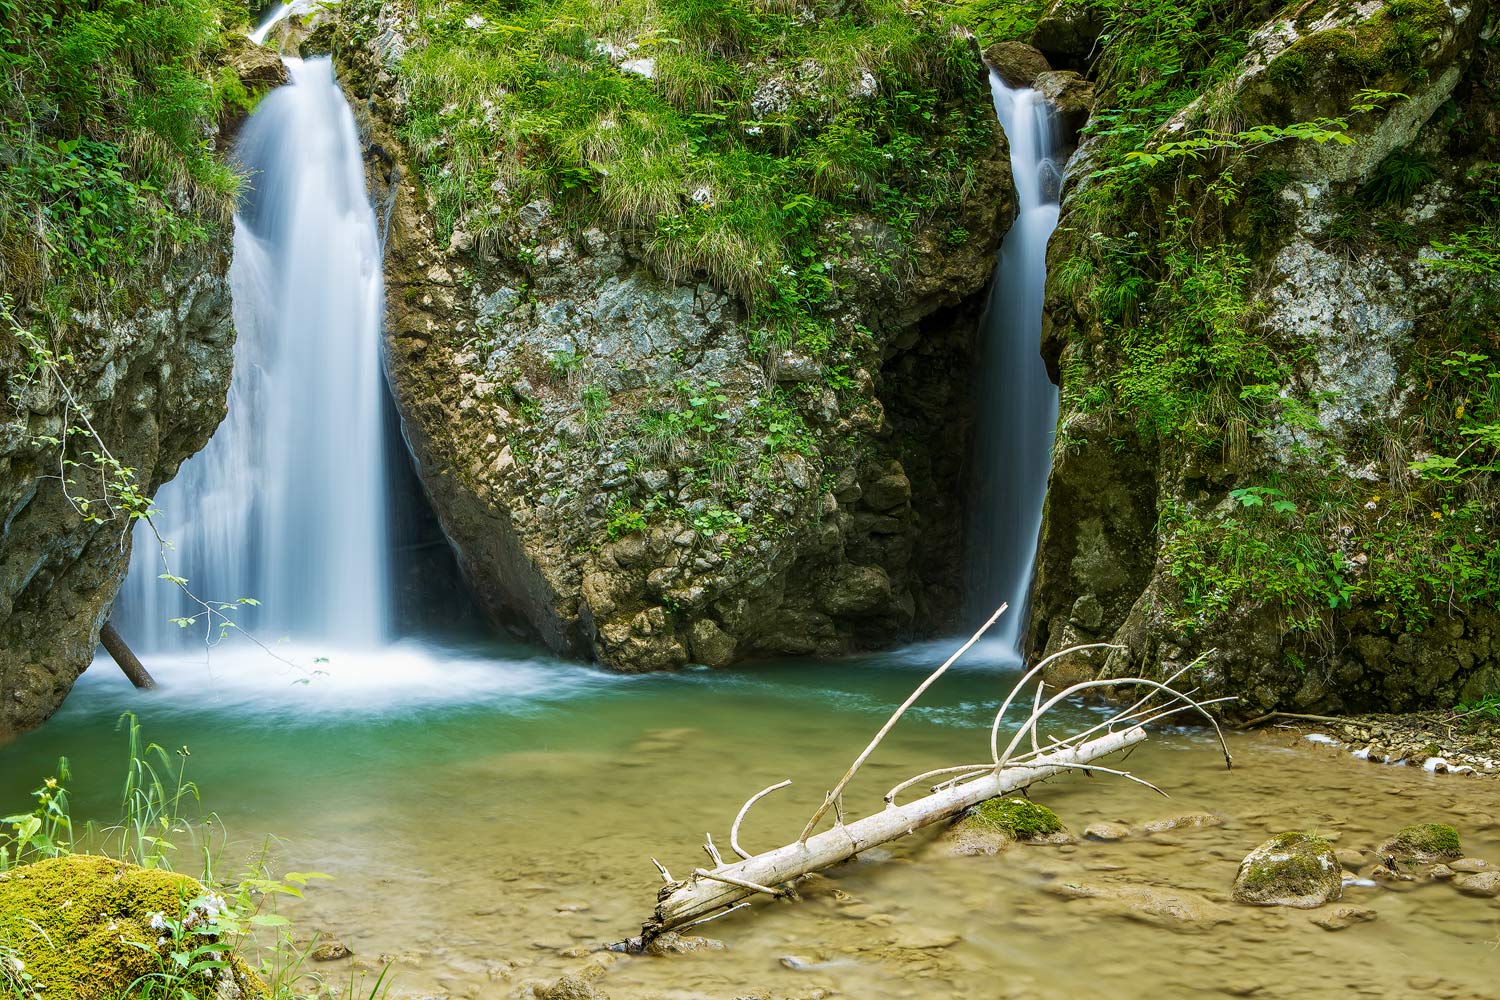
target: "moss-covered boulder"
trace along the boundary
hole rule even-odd
[[[1257,847],[1242,862],[1233,886],[1233,898],[1238,902],[1253,905],[1313,908],[1342,897],[1342,870],[1330,842],[1313,834],[1298,832],[1287,832],[1276,836]]]
[[[39,996],[71,1000],[115,1000],[136,985],[153,981],[171,960],[163,941],[163,922],[182,920],[206,889],[191,878],[166,871],[145,869],[98,856],[77,855],[48,860],[0,874],[0,938],[16,950],[30,978],[27,985]],[[200,995],[225,1000],[249,1000],[267,995],[262,982],[236,957],[230,956],[231,966],[221,977],[198,984]]]
[[[983,802],[972,808],[954,823],[947,838],[953,853],[958,855],[997,854],[1016,841],[1038,844],[1070,842],[1070,838],[1057,814],[1047,807],[1024,798],[1012,797],[998,797]]]
[[[1459,836],[1455,828],[1447,824],[1432,823],[1409,826],[1401,829],[1381,846],[1380,852],[1383,857],[1389,857],[1404,862],[1430,862],[1454,860],[1462,857],[1462,848]]]

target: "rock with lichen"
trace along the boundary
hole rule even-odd
[[[1236,902],[1262,906],[1286,906],[1309,909],[1342,897],[1342,870],[1330,842],[1313,834],[1301,832],[1287,832],[1272,838],[1254,849],[1242,862],[1234,883],[1233,896]]]
[[[1455,860],[1462,857],[1462,849],[1459,836],[1455,828],[1446,824],[1431,823],[1409,826],[1401,829],[1381,846],[1380,853],[1383,857],[1393,858],[1399,862],[1434,862]]]
[[[172,968],[174,926],[188,928],[181,952],[214,942],[202,932],[223,906],[201,884],[183,875],[157,869],[148,869],[98,856],[76,855],[41,861],[0,874],[0,936],[28,976],[20,995],[75,1000],[110,1000],[135,993],[147,980],[166,990],[167,984],[155,981],[163,969]],[[183,984],[214,1000],[251,1000],[267,996],[265,987],[248,967],[225,947],[222,957],[229,965],[194,974],[202,979]]]

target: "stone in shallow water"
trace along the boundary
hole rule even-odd
[[[1326,930],[1333,931],[1343,930],[1357,923],[1375,920],[1377,916],[1375,911],[1368,908],[1348,906],[1338,906],[1325,913],[1317,914],[1310,919],[1312,923]]]
[[[1445,824],[1430,823],[1402,828],[1378,849],[1382,857],[1392,857],[1400,861],[1450,861],[1462,858],[1462,846],[1455,827]]]
[[[1192,813],[1171,817],[1167,817],[1145,823],[1143,827],[1144,831],[1149,834],[1154,834],[1183,829],[1199,829],[1219,826],[1223,824],[1223,820],[1217,816],[1206,813]]]
[[[1500,872],[1483,872],[1459,875],[1454,878],[1453,883],[1461,893],[1467,895],[1488,898],[1500,897]]]
[[[1448,866],[1453,872],[1472,873],[1494,871],[1495,867],[1485,860],[1477,858],[1461,858],[1452,862]]]
[[[1118,886],[1062,882],[1049,884],[1045,889],[1048,893],[1068,899],[1086,899],[1107,913],[1179,932],[1194,932],[1205,931],[1218,924],[1230,922],[1234,917],[1231,911],[1198,895],[1184,890],[1143,886]]]
[[[1119,841],[1130,836],[1132,831],[1129,827],[1122,824],[1102,822],[1092,824],[1084,829],[1084,839],[1105,842]]]
[[[1242,862],[1234,882],[1233,897],[1237,902],[1253,905],[1313,908],[1342,896],[1342,870],[1329,841],[1311,834],[1293,831],[1277,835],[1254,849]]]

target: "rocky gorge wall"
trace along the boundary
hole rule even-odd
[[[666,225],[692,226],[731,196],[727,181],[674,191],[652,226],[609,218],[609,167],[598,167],[585,187],[529,190],[512,174],[469,196],[476,205],[444,227],[445,139],[421,156],[410,148],[417,101],[411,66],[449,43],[421,32],[413,5],[344,4],[331,47],[369,139],[371,194],[387,216],[387,371],[416,468],[478,599],[493,620],[539,636],[556,650],[626,671],[727,663],[749,656],[827,654],[877,646],[950,623],[959,603],[969,358],[998,242],[1014,211],[1004,138],[990,110],[983,67],[971,39],[937,33],[960,62],[937,111],[977,154],[952,175],[917,182],[954,191],[908,234],[866,203],[813,226],[796,213],[834,212],[815,187],[782,193],[789,232],[773,234],[777,248],[812,228],[804,258],[754,261],[742,287],[712,273],[712,264],[679,266],[660,247]],[[745,100],[765,116],[827,88],[853,106],[897,87],[872,60],[830,85],[764,55],[741,53]],[[551,70],[595,74],[647,106],[670,83],[628,65],[633,36],[601,34],[584,53],[550,51]],[[503,87],[473,92],[447,82],[434,100],[455,128],[501,129]],[[794,331],[769,331],[763,283],[798,286]],[[485,16],[449,4],[444,14],[482,28]],[[940,150],[957,142],[942,131],[925,139]],[[811,283],[820,290],[815,307],[804,304]],[[752,143],[762,126],[741,125]],[[916,202],[923,191],[893,191]]]
[[[27,239],[6,213],[6,267],[0,278],[6,328],[0,332],[0,376],[8,401],[0,426],[0,662],[0,743],[39,725],[56,710],[93,658],[100,632],[128,567],[134,518],[149,508],[149,497],[204,445],[224,415],[234,340],[228,274],[232,234],[225,201],[205,199],[184,183],[166,194],[176,200],[172,210],[194,227],[190,238],[177,242],[164,236],[133,249],[132,271],[114,278],[109,292],[79,291],[59,309],[60,292],[83,280],[64,268],[64,251],[51,247],[53,274],[40,280],[47,297],[32,295],[37,277],[22,264],[45,268],[48,254],[24,257],[20,242]],[[282,80],[282,65],[235,33],[213,52],[214,63],[232,70],[244,103],[207,106],[199,127],[224,151],[254,97]],[[32,217],[57,218],[61,210],[54,204]],[[116,242],[112,264],[121,264],[126,250]],[[200,230],[197,223],[222,208],[223,214]],[[152,207],[143,198],[132,210]]]
[[[1477,700],[1500,689],[1500,513],[1495,502],[1496,386],[1500,384],[1495,301],[1497,111],[1494,7],[1484,2],[1241,5],[1221,44],[1236,57],[1125,144],[1115,139],[1128,100],[1162,99],[1121,81],[1132,37],[1122,32],[1101,53],[1093,38],[1107,25],[1111,4],[1055,4],[1034,38],[1054,56],[1097,72],[1113,130],[1090,129],[1071,169],[1059,234],[1052,244],[1043,352],[1064,393],[1036,578],[1030,642],[1034,657],[1080,642],[1112,641],[1125,647],[1107,658],[1076,657],[1062,672],[1167,673],[1205,656],[1197,676],[1207,694],[1239,696],[1238,712],[1396,710]]]

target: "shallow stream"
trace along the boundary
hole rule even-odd
[[[0,751],[0,809],[17,808],[63,752],[72,759],[76,815],[112,818],[125,760],[119,713],[136,711],[150,740],[192,750],[190,773],[233,837],[221,869],[276,835],[283,867],[329,873],[289,915],[353,949],[354,960],[320,967],[328,975],[393,962],[395,997],[528,997],[531,983],[603,963],[602,988],[614,999],[767,997],[1172,998],[1197,996],[1500,998],[1500,901],[1463,897],[1446,885],[1347,889],[1345,902],[1375,911],[1377,919],[1332,933],[1311,924],[1315,912],[1234,907],[1228,893],[1240,858],[1270,833],[1313,828],[1346,848],[1371,848],[1407,822],[1448,821],[1459,827],[1468,853],[1500,863],[1500,783],[1364,763],[1289,735],[1232,736],[1237,768],[1227,773],[1214,743],[1195,729],[1158,733],[1130,757],[1129,768],[1169,790],[1170,801],[1120,779],[1068,777],[1033,790],[1077,833],[1094,821],[1134,824],[1201,810],[1223,817],[1223,826],[1059,847],[1016,847],[996,857],[951,857],[936,835],[923,835],[835,871],[813,899],[757,906],[701,929],[725,947],[681,956],[627,958],[591,950],[638,932],[660,885],[650,857],[683,874],[700,863],[705,830],[724,846],[735,811],[750,793],[789,776],[795,785],[760,802],[741,833],[752,852],[790,841],[825,790],[946,647],[924,647],[854,660],[628,678],[557,663],[525,649],[436,650],[415,645],[322,664],[310,679],[259,653],[221,651],[152,663],[163,689],[141,696],[104,659],[45,728]],[[950,674],[900,726],[847,801],[851,811],[876,808],[885,789],[913,772],[986,756],[989,716],[1013,675],[983,666]],[[1157,891],[1154,909],[1079,896],[1079,887]]]

